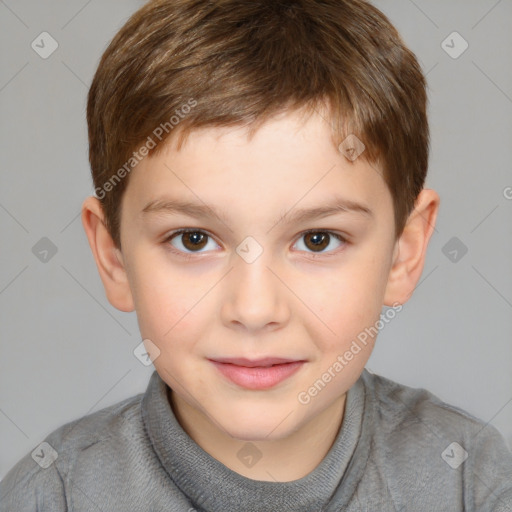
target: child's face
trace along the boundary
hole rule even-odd
[[[286,437],[342,398],[361,373],[374,347],[371,339],[331,378],[323,377],[324,384],[316,394],[307,392],[344,355],[358,335],[379,320],[395,250],[393,200],[380,172],[360,157],[352,164],[332,145],[329,125],[316,113],[301,127],[296,112],[264,124],[249,143],[242,128],[213,128],[193,132],[179,153],[171,146],[159,155],[142,161],[132,172],[123,201],[121,223],[122,258],[127,274],[143,340],[148,338],[162,351],[153,363],[161,377],[173,390],[174,407],[186,409],[239,439],[268,440]],[[270,357],[302,361],[295,373],[271,386],[276,370],[249,370],[230,366],[241,379],[234,383],[211,361],[223,358],[246,358],[251,360]],[[224,218],[222,222],[212,215],[194,216],[162,210],[143,212],[152,201],[188,202],[202,208],[209,205]],[[345,204],[347,210],[314,219],[291,220],[299,211],[325,207],[338,201]],[[196,235],[170,235],[183,227],[194,231]],[[318,234],[302,235],[305,230],[315,230]]]

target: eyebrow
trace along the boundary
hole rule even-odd
[[[335,197],[321,206],[310,208],[295,209],[292,207],[289,212],[283,211],[273,225],[275,225],[283,221],[288,224],[305,222],[342,213],[354,213],[362,215],[369,218],[373,217],[373,211],[366,205],[345,198]],[[151,201],[145,205],[141,212],[143,215],[148,214],[157,214],[161,215],[182,214],[198,219],[214,219],[224,224],[228,225],[228,219],[226,215],[223,211],[219,211],[214,207],[205,203],[197,203],[186,201],[167,198],[159,198]]]

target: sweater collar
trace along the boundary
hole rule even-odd
[[[364,406],[367,400],[363,374],[347,392],[343,422],[331,448],[319,465],[303,478],[288,482],[272,482],[252,480],[233,471],[204,451],[183,429],[177,420],[167,398],[167,385],[155,370],[151,377],[142,402],[142,412],[143,420],[153,447],[161,463],[174,483],[187,497],[197,511],[226,512],[248,510],[252,512],[285,511],[303,512],[336,510],[350,499],[362,475],[369,451],[368,436],[362,435],[362,429],[366,431],[371,421],[367,416],[370,408]]]

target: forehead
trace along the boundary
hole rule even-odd
[[[224,210],[229,210],[231,206],[242,204],[257,211],[263,209],[282,212],[284,206],[317,206],[339,194],[345,201],[365,205],[381,203],[389,193],[379,168],[363,159],[364,152],[354,160],[347,158],[346,145],[340,150],[334,145],[329,125],[321,115],[314,114],[305,120],[295,112],[289,112],[265,122],[250,138],[247,127],[210,127],[193,130],[178,151],[176,147],[176,138],[171,138],[157,155],[143,159],[132,172],[126,194],[131,205],[141,210],[149,204],[165,197],[186,199],[190,202],[213,204]]]

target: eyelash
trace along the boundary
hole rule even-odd
[[[182,234],[191,233],[200,233],[212,238],[214,237],[202,229],[192,229],[180,229],[173,232],[163,240],[167,250],[179,256],[189,260],[195,257],[195,254],[202,254],[199,252],[196,253],[192,252],[188,253],[176,249],[171,245],[169,243],[172,239]],[[315,229],[310,229],[299,234],[297,240],[311,233],[325,233],[334,236],[339,241],[343,243],[342,247],[326,253],[307,253],[310,258],[327,257],[334,256],[349,243],[345,237],[335,232],[329,230]]]

